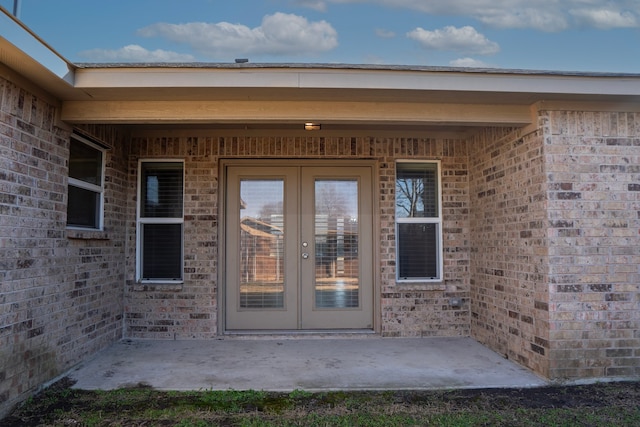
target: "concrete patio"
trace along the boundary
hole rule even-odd
[[[542,386],[548,383],[526,369],[500,356],[470,338],[442,338],[408,339],[369,337],[343,338],[296,338],[284,337],[232,338],[203,341],[166,341],[122,340],[76,368],[68,376],[77,381],[74,388],[107,390],[144,384],[160,390],[245,390],[290,391],[296,389],[312,391],[337,390],[434,389],[500,387],[520,388]]]

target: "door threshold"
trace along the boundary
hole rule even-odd
[[[369,329],[361,330],[280,330],[276,331],[254,330],[230,331],[225,331],[220,338],[225,339],[300,339],[351,339],[374,338],[380,337],[380,335],[374,331]]]

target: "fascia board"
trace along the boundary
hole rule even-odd
[[[544,75],[531,74],[443,72],[353,69],[355,70],[270,68],[230,69],[218,68],[160,68],[147,67],[139,68],[78,68],[74,87],[83,89],[139,88],[269,88],[395,90],[493,93],[554,94],[608,96],[640,96],[640,76],[589,76],[548,74]]]
[[[385,89],[466,92],[527,93],[538,94],[604,95],[617,95],[640,96],[640,77],[567,76],[557,75],[542,75],[462,73],[458,72],[448,73],[439,72],[433,73],[391,71],[385,74],[380,75],[375,72],[343,73],[300,73],[300,88]]]
[[[290,71],[275,72],[270,70],[259,72],[245,72],[236,70],[193,68],[130,68],[92,68],[76,70],[75,87],[81,89],[139,88],[254,88],[258,87],[279,88],[299,88],[299,73]]]

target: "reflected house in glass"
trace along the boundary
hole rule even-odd
[[[241,273],[242,277],[240,289],[241,297],[241,307],[249,308],[256,307],[281,307],[283,303],[283,282],[284,250],[282,242],[283,232],[281,228],[257,219],[245,216],[241,221],[240,248],[241,264]]]

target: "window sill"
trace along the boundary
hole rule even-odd
[[[107,232],[99,230],[83,229],[74,229],[66,228],[66,234],[68,239],[89,240],[110,240],[110,236]]]
[[[151,292],[155,291],[172,292],[179,292],[183,290],[184,285],[184,281],[168,282],[148,282],[136,282],[133,286],[133,291],[138,292]]]
[[[427,282],[415,281],[396,281],[396,286],[400,287],[404,290],[422,290],[445,291],[446,287],[444,281],[431,281]]]

